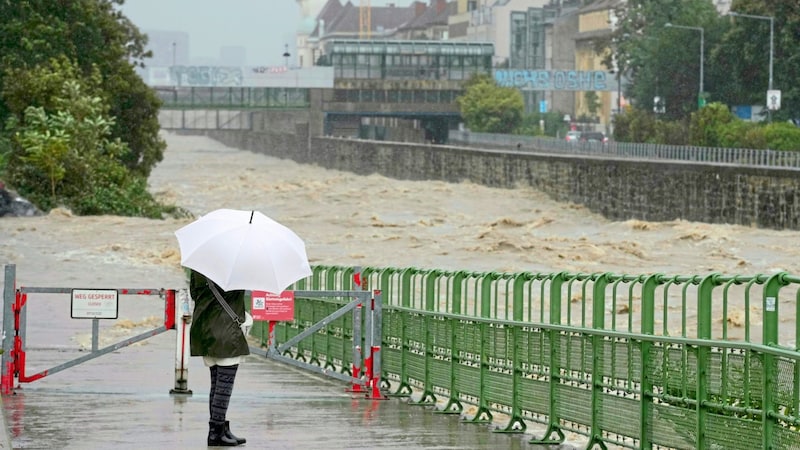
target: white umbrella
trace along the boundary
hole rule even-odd
[[[311,271],[303,241],[290,229],[259,212],[227,209],[218,209],[203,216],[175,232],[180,248],[182,265],[195,270],[214,281],[225,291],[242,289],[247,290],[261,290],[278,294],[294,282],[311,275]]]

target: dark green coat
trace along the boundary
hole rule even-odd
[[[248,344],[241,329],[220,304],[209,287],[204,276],[192,270],[190,277],[190,294],[195,303],[190,332],[190,352],[192,356],[207,356],[217,358],[227,358],[248,355],[249,349]],[[245,316],[245,290],[225,291],[218,289],[222,296],[242,321]]]

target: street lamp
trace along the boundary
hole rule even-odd
[[[742,17],[763,20],[768,20],[770,23],[770,42],[769,65],[769,71],[768,90],[773,90],[773,64],[774,42],[774,16],[764,16],[747,14],[730,11],[728,15],[736,17]],[[768,104],[768,117],[771,122],[771,110]]]
[[[289,59],[291,55],[290,54],[288,50],[288,44],[285,44],[285,51],[282,56],[285,58],[285,65],[288,70],[289,64]]]
[[[290,54],[288,50],[288,44],[285,44],[285,51],[282,56],[286,59],[285,66],[288,71],[289,65],[289,59],[291,55]],[[288,88],[285,84],[284,87],[284,98],[285,106],[289,107],[288,106]]]
[[[703,80],[704,82],[704,29],[701,27],[686,26],[678,25],[674,25],[670,23],[666,23],[664,27],[669,27],[693,30],[700,32],[700,75],[699,84],[698,107],[704,106],[705,102],[703,97],[704,87]]]

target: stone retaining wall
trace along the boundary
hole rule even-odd
[[[228,130],[196,131],[231,146],[277,157],[365,175],[376,173],[392,178],[418,180],[467,181],[500,188],[531,186],[549,195],[556,201],[578,203],[612,220],[637,219],[651,221],[667,221],[677,219],[710,223],[726,223],[780,229],[800,229],[800,171],[780,168],[770,169],[684,162],[599,158],[583,156],[542,154],[457,147],[315,137],[310,139],[300,125],[296,135]]]

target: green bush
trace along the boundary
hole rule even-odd
[[[632,115],[629,125],[629,129],[628,142],[657,143],[655,137],[656,121],[652,114],[645,111],[635,109],[630,111]]]
[[[534,112],[536,113],[527,114],[523,116],[521,124],[513,133],[516,134],[534,136],[546,136],[555,137],[565,135],[569,126],[563,120],[563,114],[559,112],[550,112],[544,113]],[[544,131],[542,131],[540,124],[540,120],[544,120]]]
[[[767,148],[775,150],[794,151],[800,151],[800,128],[792,124],[784,122],[776,122],[764,126],[764,132]]]
[[[720,147],[737,148],[763,148],[764,143],[762,130],[757,124],[740,120],[735,120],[717,127],[717,141]]]
[[[697,146],[714,147],[720,146],[720,134],[723,126],[738,119],[733,114],[727,106],[719,102],[715,102],[707,105],[692,114],[689,126],[689,144]]]
[[[655,125],[655,131],[656,135],[653,143],[675,145],[688,145],[688,139],[687,126],[684,122],[676,120],[677,121],[657,121]]]
[[[106,183],[94,186],[91,191],[80,197],[69,199],[69,206],[73,213],[80,215],[102,215],[107,214],[114,215],[143,217],[160,219],[165,211],[164,207],[155,201],[147,190],[147,183],[145,179],[138,177],[131,177],[123,183]]]

